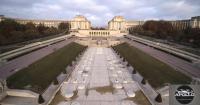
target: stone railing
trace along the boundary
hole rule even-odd
[[[168,53],[176,55],[190,61],[195,63],[200,62],[200,56],[184,51],[173,47],[162,43],[155,42],[145,39],[135,36],[131,35],[126,35],[125,38],[128,38],[137,42],[139,42],[155,48],[168,52]]]
[[[12,58],[23,54],[34,50],[40,48],[56,43],[60,41],[66,40],[68,38],[72,36],[70,35],[65,35],[63,36],[62,36],[55,38],[39,42],[34,42],[36,43],[29,44],[23,47],[10,51],[0,54],[0,62],[6,62],[7,60]]]

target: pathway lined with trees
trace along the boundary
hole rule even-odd
[[[129,31],[132,34],[137,33],[141,35],[147,36],[159,39],[162,39],[177,43],[200,48],[200,29],[196,28],[187,28],[182,30],[174,28],[170,22],[164,21],[163,20],[157,21],[152,20],[150,21],[145,22],[142,26],[138,26]]]

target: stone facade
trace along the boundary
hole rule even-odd
[[[123,32],[125,32],[129,30],[129,28],[135,27],[136,26],[141,25],[145,22],[143,21],[135,21],[131,20],[133,21],[125,20],[124,17],[120,16],[115,16],[113,19],[108,22],[108,29],[111,30],[119,30]]]
[[[200,16],[195,16],[197,17],[192,17],[191,20],[191,27],[194,28],[200,28]]]
[[[169,21],[172,25],[174,29],[181,30],[183,30],[190,27],[190,21],[192,20],[176,20],[174,21]]]
[[[168,21],[172,24],[173,28],[180,30],[183,30],[187,28],[200,28],[200,16],[195,16],[197,17],[192,17],[191,19],[183,20],[178,20]]]
[[[126,29],[126,20],[121,16],[115,16],[112,20],[108,22],[108,29],[111,30],[118,30],[125,31]]]
[[[70,21],[71,27],[71,29],[78,29],[87,30],[91,28],[91,22],[87,20],[87,18],[83,16],[79,15],[78,14],[75,18]]]
[[[125,33],[120,32],[120,30],[78,30],[78,33],[81,34],[77,36],[84,37],[107,37],[116,36],[120,36],[124,34]]]
[[[140,26],[144,24],[146,22],[144,21],[139,21],[129,20],[125,20],[124,17],[120,16],[115,16],[113,19],[108,22],[108,29],[110,30],[114,30],[127,31],[137,26]],[[191,19],[183,20],[166,20],[171,23],[174,29],[183,30],[187,28],[200,28],[200,16],[195,16],[197,17],[192,17]]]

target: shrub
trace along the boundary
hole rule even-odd
[[[136,70],[134,70],[133,69],[132,74],[136,74]]]
[[[123,60],[124,63],[126,61],[124,57]]]
[[[146,83],[146,81],[143,77],[143,80],[140,82],[145,85]]]
[[[59,83],[57,79],[56,78],[53,82],[54,85],[58,85]]]
[[[66,70],[63,70],[63,74],[66,74],[67,73]]]
[[[162,98],[160,92],[155,99],[155,101],[161,103],[162,102]]]
[[[38,103],[41,104],[45,102],[45,101],[41,94],[40,94],[38,99]]]

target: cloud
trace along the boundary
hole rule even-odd
[[[71,19],[77,14],[86,16],[91,22],[93,26],[107,26],[107,22],[113,18],[113,16],[117,15],[121,15],[125,17],[126,19],[131,20],[137,20],[160,19],[187,19],[193,16],[195,16],[200,15],[200,1],[198,0],[169,0],[165,1],[161,0],[1,0],[0,3],[0,14],[2,14],[11,17],[23,18],[44,19]]]

